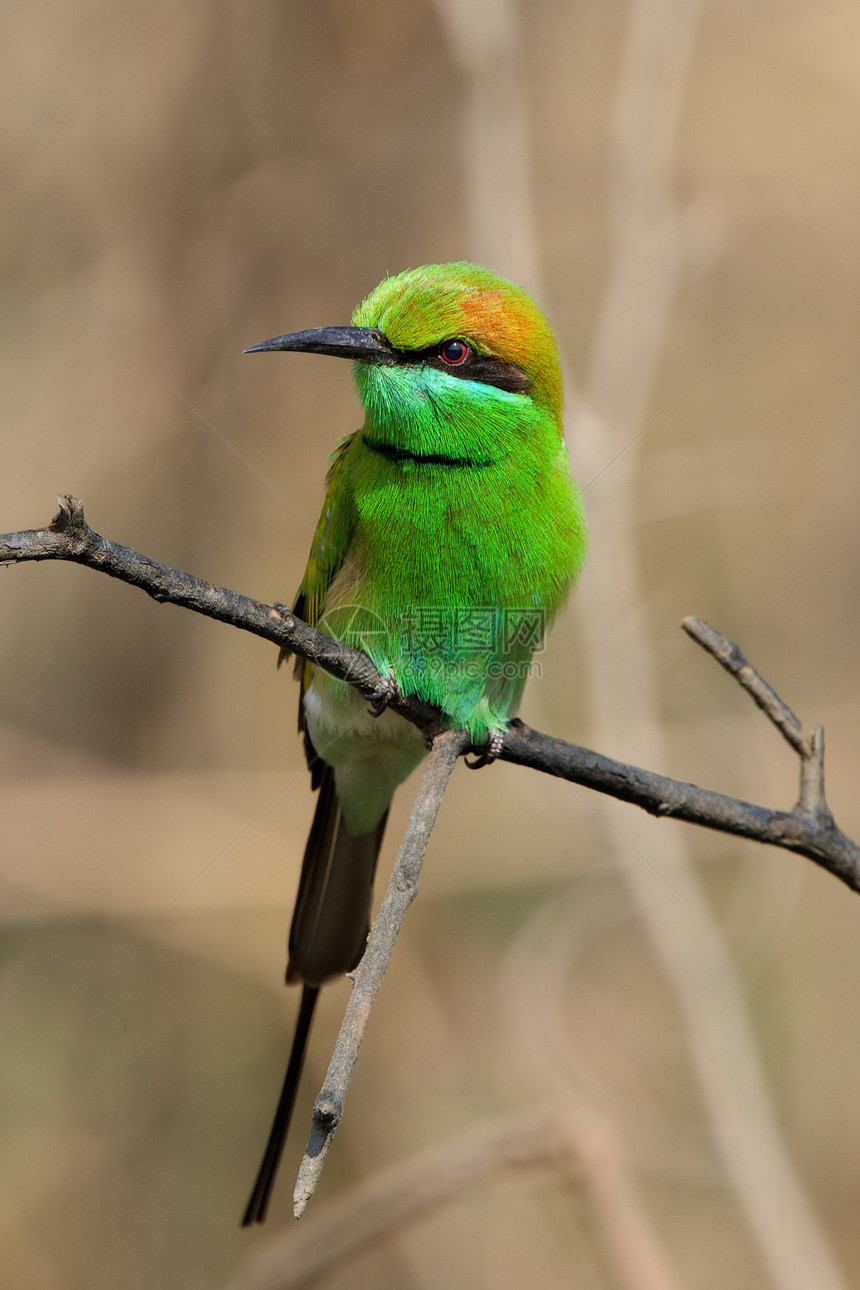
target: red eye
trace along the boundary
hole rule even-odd
[[[468,358],[471,349],[467,343],[459,339],[453,339],[448,341],[441,347],[440,356],[445,363],[453,366],[462,364]]]

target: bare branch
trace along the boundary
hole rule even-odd
[[[506,736],[502,759],[548,773],[636,805],[658,818],[671,818],[782,848],[804,855],[846,883],[852,890],[860,891],[860,848],[838,828],[829,811],[807,814],[805,810],[778,811],[643,769],[535,731],[514,720]]]
[[[365,655],[338,642],[296,617],[284,605],[263,603],[161,563],[97,534],[86,522],[82,501],[68,495],[58,496],[59,512],[47,528],[0,535],[0,565],[57,559],[82,564],[143,590],[159,603],[175,605],[247,631],[310,660],[334,676],[355,686],[369,701],[375,698],[386,683]],[[448,726],[440,712],[412,697],[397,696],[386,705],[403,715],[429,738]]]
[[[860,848],[838,828],[825,803],[823,787],[823,733],[808,741],[800,734],[793,740],[787,732],[797,720],[732,643],[707,627],[708,648],[741,682],[802,756],[800,801],[794,811],[774,810],[630,765],[530,729],[516,719],[510,724],[501,758],[596,790],[638,806],[653,815],[675,819],[793,851],[814,861],[856,891],[860,891]],[[81,502],[62,495],[59,516],[45,529],[0,535],[0,565],[57,558],[83,564],[142,589],[159,602],[175,604],[249,632],[308,659],[331,674],[355,686],[368,700],[379,694],[383,679],[364,655],[337,642],[302,621],[283,606],[265,604],[164,565],[96,534],[85,522]],[[443,713],[413,697],[396,695],[389,706],[417,726],[429,741],[448,727]],[[687,618],[684,628],[699,640],[696,630]],[[736,668],[728,659],[741,660]]]
[[[792,747],[804,758],[812,757],[812,741],[803,737],[801,721],[749,662],[739,647],[699,618],[690,616],[682,620],[682,628],[733,675],[780,731]]]
[[[322,1089],[315,1102],[308,1145],[300,1167],[294,1195],[294,1215],[300,1218],[316,1187],[332,1138],[342,1116],[344,1101],[373,1004],[408,909],[416,894],[425,851],[444,791],[458,758],[470,745],[465,731],[449,731],[436,738],[418,790],[406,833],[393,870],[387,891],[370,934],[366,950],[353,976],[353,989]]]
[[[673,1290],[675,1284],[614,1127],[594,1112],[552,1104],[536,1111],[511,1113],[457,1136],[457,1140],[426,1150],[404,1164],[379,1173],[341,1197],[333,1199],[308,1229],[290,1230],[252,1258],[231,1284],[232,1290],[299,1290],[313,1285],[360,1252],[438,1206],[455,1200],[458,1194],[504,1170],[548,1166],[558,1169],[586,1195],[612,1283],[619,1290]]]

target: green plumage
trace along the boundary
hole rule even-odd
[[[477,746],[502,732],[518,706],[533,653],[566,597],[585,556],[586,536],[580,500],[569,476],[561,426],[562,392],[556,342],[543,316],[523,290],[476,265],[460,263],[413,269],[383,281],[356,310],[350,328],[329,328],[277,337],[256,349],[310,350],[354,359],[357,388],[366,413],[363,427],[340,443],[331,459],[326,495],[295,611],[334,637],[367,653],[381,674],[446,712],[454,728],[466,727]],[[376,858],[392,793],[426,754],[422,739],[413,727],[389,711],[375,718],[355,690],[309,665],[302,665],[302,716],[314,782],[322,784],[291,930],[288,979],[305,983],[302,1018],[279,1111],[246,1221],[263,1218],[289,1117],[317,988],[326,980],[355,966],[365,938]]]

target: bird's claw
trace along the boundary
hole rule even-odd
[[[383,714],[389,706],[398,696],[398,687],[394,678],[383,676],[374,691],[368,697],[369,706],[368,710],[371,716],[377,718]]]
[[[476,749],[477,755],[473,762],[465,758],[465,765],[470,769],[478,769],[493,763],[500,755],[504,747],[504,732],[496,730],[490,733],[485,743],[480,749]]]
[[[274,601],[269,611],[269,618],[279,620],[286,623],[291,626],[294,621],[291,608],[287,605],[278,601]],[[288,659],[292,656],[293,652],[287,644],[281,644],[279,651],[277,665],[278,669]]]

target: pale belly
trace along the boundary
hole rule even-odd
[[[386,711],[376,718],[370,714],[367,703],[355,689],[315,669],[304,698],[304,712],[309,734],[317,755],[335,770],[338,799],[349,831],[354,834],[371,831],[388,808],[393,793],[425,756],[427,750],[420,731],[396,714]]]

